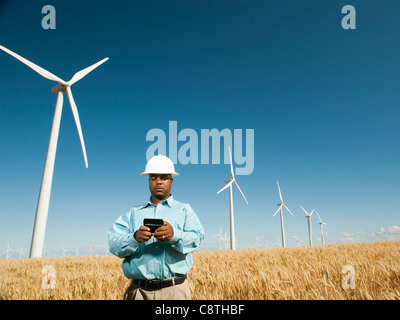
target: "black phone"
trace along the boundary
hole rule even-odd
[[[156,229],[164,225],[163,223],[163,219],[145,218],[144,221],[144,226],[149,227],[151,233],[154,233]]]

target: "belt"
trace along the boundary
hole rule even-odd
[[[184,282],[187,277],[186,275],[182,276],[181,276],[163,280],[153,279],[154,280],[133,279],[132,282],[142,288],[143,288],[147,290],[159,290],[166,287],[170,287],[171,286],[180,284]]]

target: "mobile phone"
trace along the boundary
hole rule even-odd
[[[154,233],[156,229],[164,225],[163,223],[163,219],[145,218],[144,221],[144,226],[149,227],[151,233]]]

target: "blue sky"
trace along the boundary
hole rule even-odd
[[[249,202],[248,206],[235,188],[234,193],[235,222],[239,248],[255,247],[255,237],[263,237],[259,244],[272,246],[281,240],[279,216],[272,217],[279,199],[276,180],[280,183],[285,202],[295,216],[284,215],[287,246],[297,245],[297,238],[307,244],[307,225],[300,205],[310,211],[315,208],[327,223],[325,239],[327,243],[399,239],[400,152],[398,147],[400,110],[400,94],[398,76],[400,69],[400,22],[397,15],[400,5],[397,1],[280,1],[74,1],[4,1],[0,2],[0,44],[66,80],[76,72],[106,57],[111,59],[71,87],[79,112],[90,168],[85,168],[78,135],[67,98],[64,102],[44,247],[54,251],[64,248],[106,247],[108,229],[116,218],[132,206],[146,201],[149,195],[147,179],[139,175],[146,165],[146,152],[153,142],[146,140],[146,133],[157,127],[168,134],[169,121],[177,121],[178,132],[186,128],[193,129],[200,136],[201,129],[243,129],[254,130],[254,172],[236,177]],[[6,53],[0,52],[0,252],[5,251],[7,242],[13,248],[25,247],[25,255],[29,251],[37,202],[56,98],[51,89],[55,84],[39,75]],[[191,204],[207,230],[203,249],[217,249],[219,240],[214,236],[221,228],[229,234],[228,192],[216,194],[230,176],[229,164],[183,164],[178,163],[175,170],[182,174],[174,180],[173,194],[176,199]],[[343,5],[352,4],[356,10],[356,30],[344,30],[341,26]],[[56,30],[42,29],[42,6],[52,4],[56,10]],[[318,219],[313,215],[313,243],[320,243]],[[179,148],[186,142],[177,142]]]

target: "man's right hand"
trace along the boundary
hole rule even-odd
[[[138,243],[146,242],[147,241],[151,238],[152,234],[150,231],[150,228],[146,227],[142,225],[139,229],[135,232],[134,237]]]

